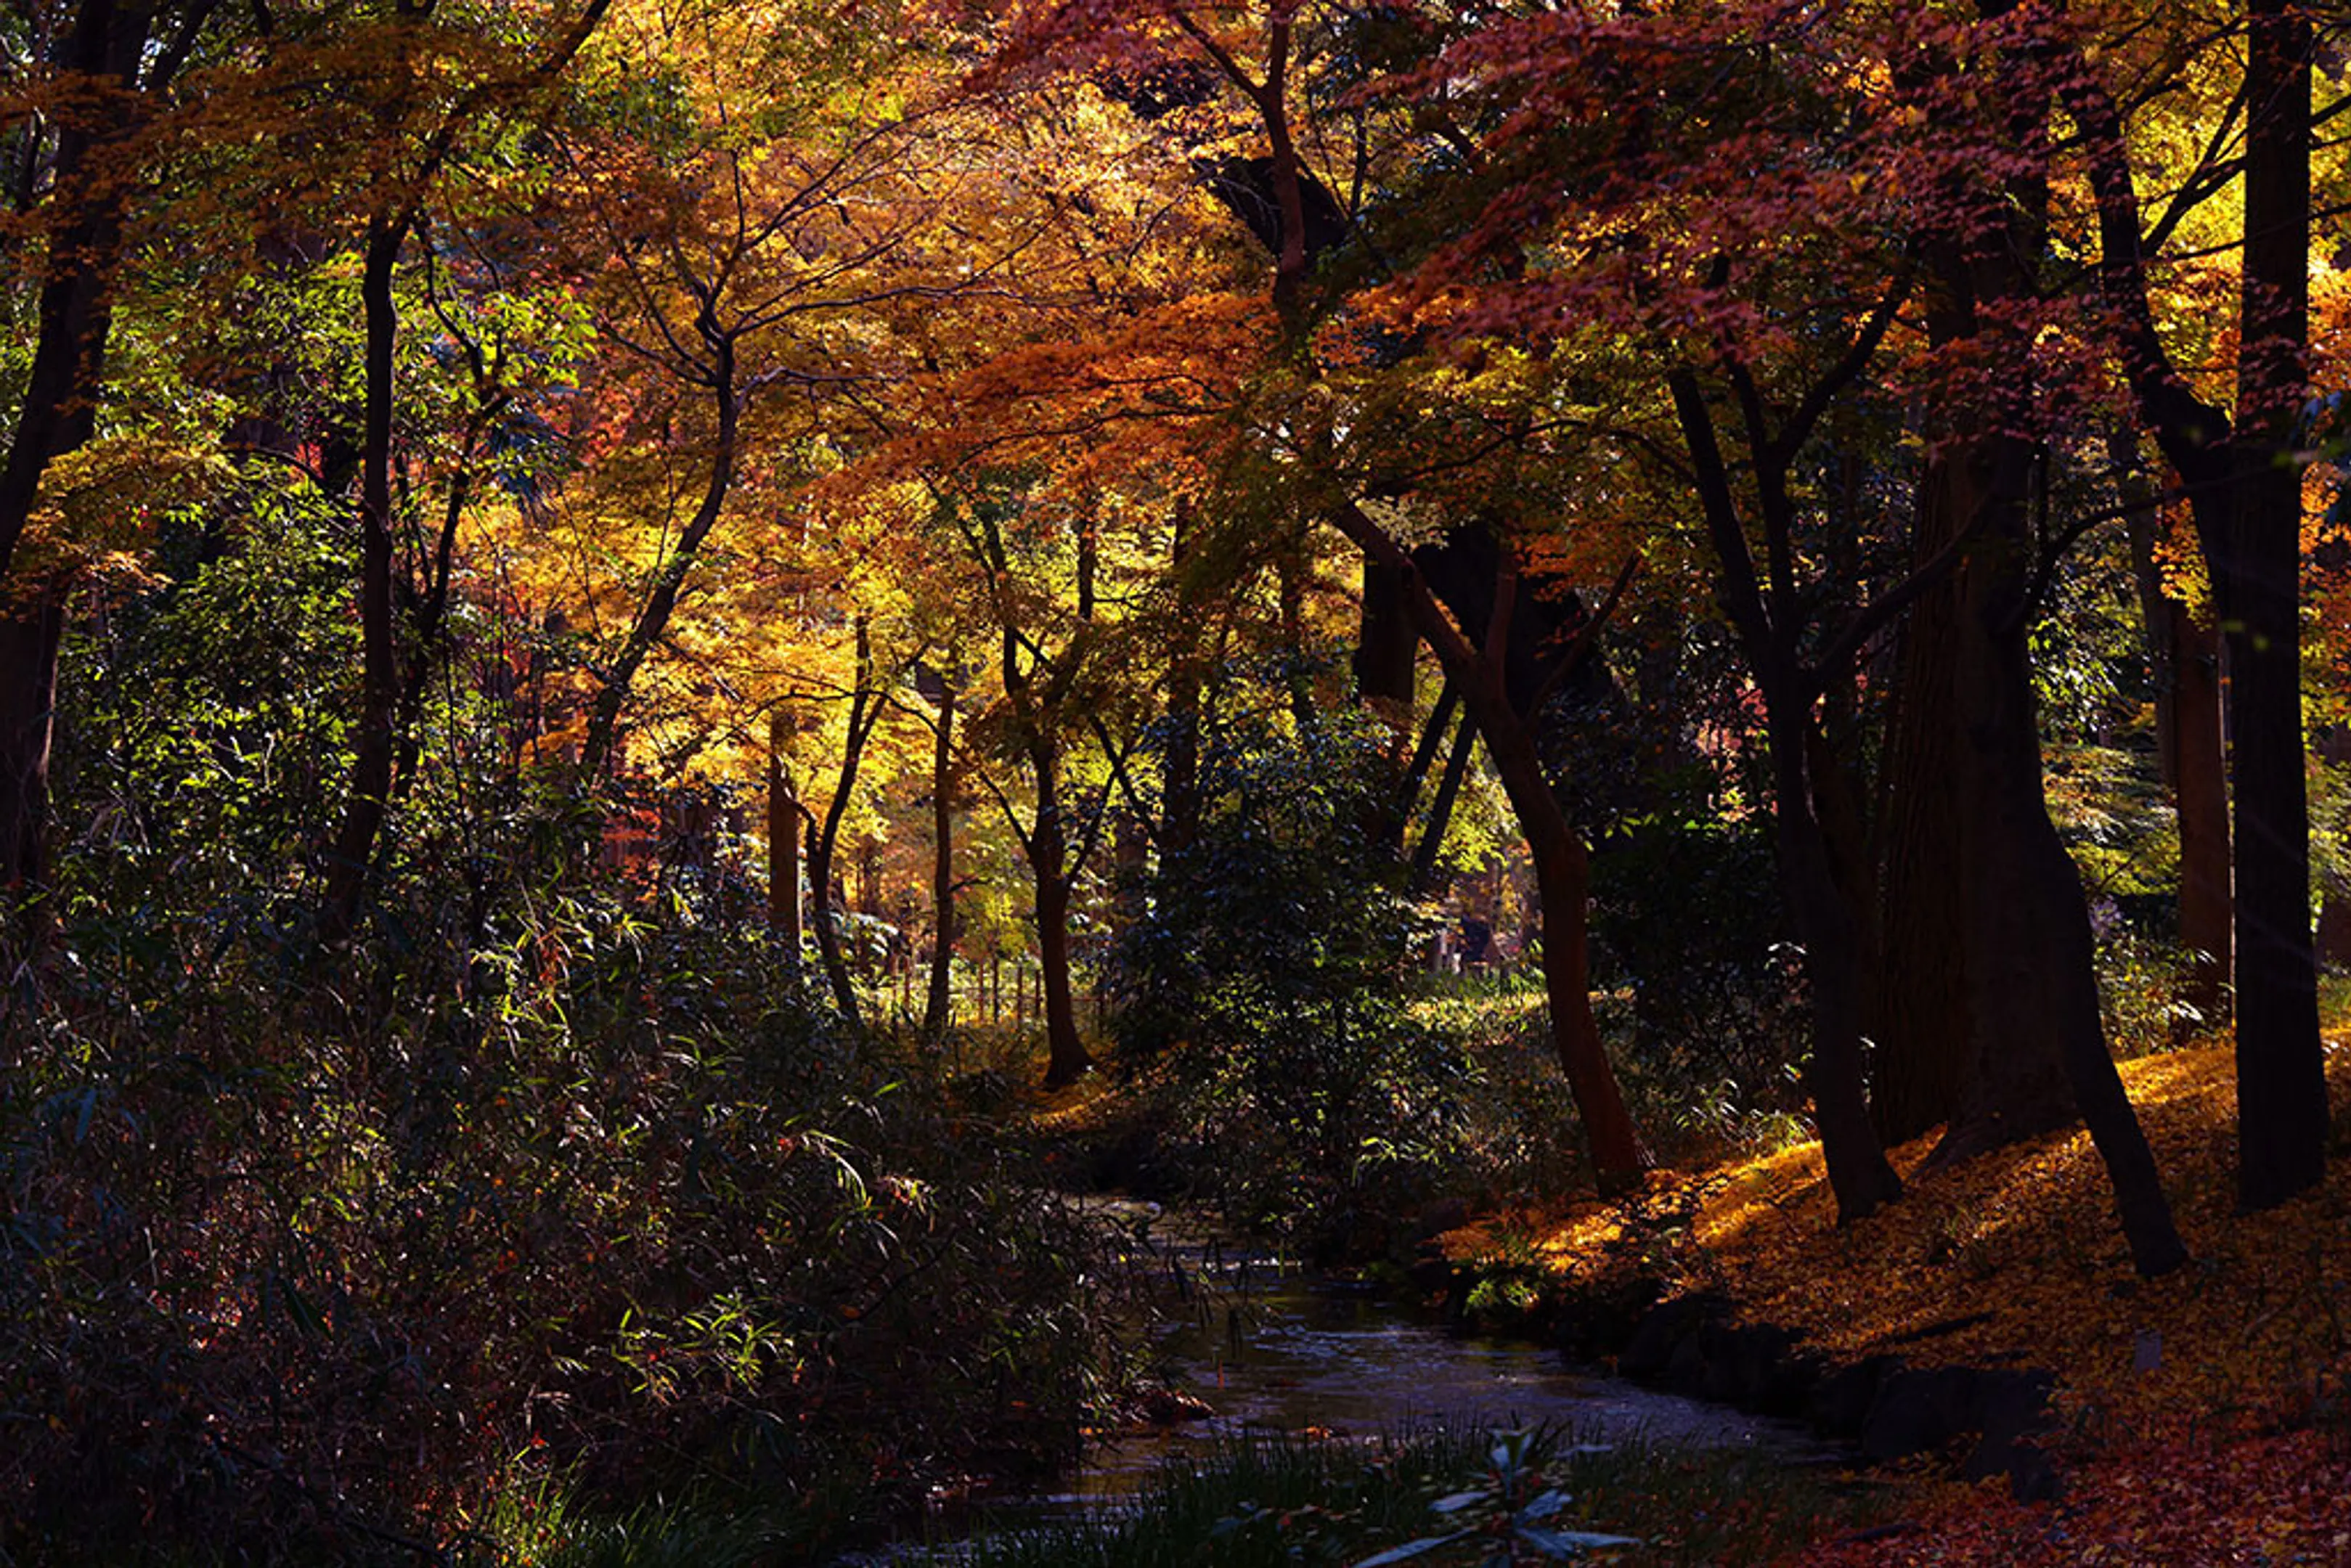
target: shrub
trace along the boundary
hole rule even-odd
[[[1196,841],[1161,858],[1129,896],[1129,916],[1111,954],[1119,1035],[1131,1068],[1149,1063],[1172,1106],[1173,1134],[1199,1151],[1186,1165],[1210,1174],[1215,1196],[1244,1219],[1290,1222],[1319,1210],[1327,1218],[1360,1207],[1368,1183],[1445,1162],[1454,1153],[1468,1059],[1409,1009],[1405,967],[1420,916],[1396,889],[1396,858],[1372,836],[1391,787],[1380,733],[1353,710],[1321,714],[1301,728],[1278,700],[1278,671],[1238,685],[1238,699],[1206,722],[1199,737],[1200,821]]]

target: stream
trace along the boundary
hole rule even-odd
[[[1677,1445],[1757,1448],[1794,1465],[1821,1460],[1825,1450],[1804,1428],[1569,1369],[1555,1350],[1523,1342],[1460,1335],[1410,1303],[1316,1272],[1131,1200],[1091,1197],[1078,1201],[1093,1219],[1125,1240],[1130,1266],[1151,1270],[1162,1308],[1151,1353],[1170,1387],[1198,1398],[1213,1414],[1097,1440],[1060,1490],[983,1507],[981,1523],[1116,1514],[1159,1467],[1186,1462],[1242,1434],[1314,1430],[1343,1440],[1461,1423],[1506,1427],[1547,1424],[1573,1431],[1575,1441],[1604,1444],[1636,1437]]]

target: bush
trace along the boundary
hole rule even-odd
[[[1804,1107],[1793,1070],[1811,1047],[1801,950],[1789,943],[1768,818],[1727,820],[1709,813],[1667,814],[1623,819],[1594,846],[1592,889],[1594,985],[1606,994],[1603,1024],[1633,1042],[1625,1058],[1625,1091],[1644,1125],[1655,1131],[1676,1125],[1687,1134],[1742,1137]]]
[[[57,770],[60,872],[41,958],[0,1001],[0,1561],[361,1561],[451,1546],[567,1489],[592,1513],[660,1493],[758,1490],[811,1540],[958,1472],[1034,1468],[1074,1453],[1081,1416],[1113,1357],[1086,1276],[1094,1243],[1049,1195],[1026,1152],[967,1120],[919,1066],[841,1023],[741,910],[741,888],[666,867],[650,884],[581,864],[591,820],[561,774],[517,769],[507,712],[480,693],[432,699],[421,762],[386,831],[376,898],[350,944],[319,946],[311,853],[343,786],[346,646],[347,550],[320,519],[289,513],[218,563],[169,556],[173,583],[92,617],[71,643]],[[503,659],[508,628],[467,630],[485,659]]]
[[[1371,1185],[1387,1177],[1381,1201],[1393,1205],[1416,1171],[1443,1165],[1457,1152],[1461,1095],[1471,1068],[1460,1051],[1413,1014],[1405,970],[1420,917],[1395,886],[1401,868],[1368,831],[1387,806],[1388,773],[1379,732],[1353,710],[1321,714],[1304,729],[1290,719],[1276,671],[1238,687],[1255,705],[1233,704],[1204,724],[1199,737],[1200,824],[1195,842],[1160,860],[1129,896],[1128,918],[1111,954],[1118,1032],[1130,1070],[1147,1068],[1165,1095],[1172,1134],[1196,1151],[1184,1166],[1207,1174],[1215,1197],[1243,1221],[1291,1224],[1317,1215],[1326,1221],[1371,1205]]]
[[[965,1469],[1067,1457],[1104,1350],[1076,1284],[1091,1244],[1009,1152],[958,1134],[949,1108],[808,1001],[747,933],[647,923],[614,902],[564,902],[493,954],[502,988],[350,1031],[319,1030],[243,950],[139,1026],[110,1008],[84,1030],[68,996],[14,1036],[0,1115],[0,1396],[13,1436],[0,1449],[0,1546],[18,1555],[107,1557],[134,1541],[237,1542],[236,1556],[360,1554],[398,1534],[444,1540],[498,1476],[558,1471],[613,1503],[662,1486],[755,1483],[788,1491],[844,1478],[885,1492]]]

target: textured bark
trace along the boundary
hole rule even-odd
[[[2139,1273],[2153,1277],[2180,1266],[2189,1255],[2174,1227],[2157,1166],[2105,1042],[2095,974],[2095,942],[2078,873],[2047,813],[2027,647],[2030,538],[2021,479],[2032,458],[2019,436],[1988,437],[1982,451],[1989,481],[1980,503],[1995,513],[1981,554],[1970,562],[1962,586],[1959,719],[1965,736],[1959,778],[1967,870],[1966,905],[1971,951],[1983,958],[1971,971],[1979,1061],[1994,1061],[2023,1049],[2054,1057],[2109,1174],[2120,1221]]]
[[[2048,458],[2022,434],[2032,423],[2027,346],[2005,308],[2034,292],[2029,260],[2043,252],[2049,190],[2039,175],[2021,172],[2002,182],[2001,201],[1930,246],[1942,295],[1928,324],[1938,343],[1960,343],[2007,372],[1977,404],[1953,410],[1941,437],[1952,517],[1965,519],[1971,547],[1959,582],[1955,718],[1960,736],[1957,774],[1978,1087],[1997,1082],[2001,1062],[2056,1062],[2105,1166],[2136,1267],[2153,1277],[2187,1260],[2154,1160],[2105,1042],[2095,968],[2095,942],[2078,873],[2047,811],[2028,638],[2035,604],[2034,480],[2045,500]],[[2043,94],[2021,90],[2010,99],[2010,131],[2020,152],[2039,149],[2049,107]],[[1972,1128],[1966,1116],[1955,1121],[1944,1146],[1959,1150]],[[2027,1101],[1994,1109],[2047,1115],[2046,1102]]]

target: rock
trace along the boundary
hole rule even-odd
[[[1963,1366],[1897,1371],[1882,1382],[1860,1437],[1863,1455],[1875,1463],[1938,1450],[1971,1426],[1975,1374]]]
[[[2059,1496],[2063,1480],[2053,1462],[2032,1440],[2046,1425],[2054,1376],[2047,1372],[1999,1367],[1912,1368],[1898,1355],[1885,1352],[1842,1367],[1801,1346],[1798,1334],[1773,1324],[1738,1324],[1729,1300],[1711,1291],[1651,1301],[1655,1282],[1643,1281],[1620,1303],[1595,1300],[1562,1329],[1562,1344],[1620,1343],[1617,1371],[1629,1380],[1766,1415],[1806,1419],[1824,1437],[1854,1442],[1871,1463],[1965,1448],[1961,1473],[1970,1480],[2005,1473],[2018,1500],[2037,1500]],[[1604,1329],[1617,1310],[1630,1331],[1609,1336]],[[1924,1330],[1915,1337],[1931,1337],[1966,1321]]]
[[[1832,1437],[1857,1441],[1866,1427],[1882,1383],[1904,1366],[1899,1357],[1880,1354],[1828,1373],[1817,1381],[1807,1402],[1806,1416],[1816,1429]]]
[[[2044,1371],[1980,1370],[1975,1373],[1971,1429],[1982,1434],[1963,1471],[1965,1479],[1975,1479],[2004,1472],[2011,1478],[2011,1490],[2021,1500],[2037,1500],[2052,1495],[2058,1478],[2053,1463],[2030,1439],[2048,1426],[2050,1396],[2056,1384],[2053,1375]]]
[[[1635,1275],[1610,1281],[1601,1288],[1583,1291],[1564,1302],[1557,1319],[1555,1336],[1560,1350],[1571,1362],[1593,1362],[1618,1353],[1630,1343],[1643,1319],[1656,1305],[1665,1291],[1662,1283],[1651,1276]]]
[[[1707,1323],[1729,1316],[1729,1302],[1718,1294],[1703,1293],[1669,1298],[1656,1304],[1644,1314],[1620,1355],[1617,1370],[1628,1379],[1644,1382],[1664,1378],[1687,1340],[1694,1342]],[[1703,1353],[1694,1347],[1682,1364],[1702,1375]]]

